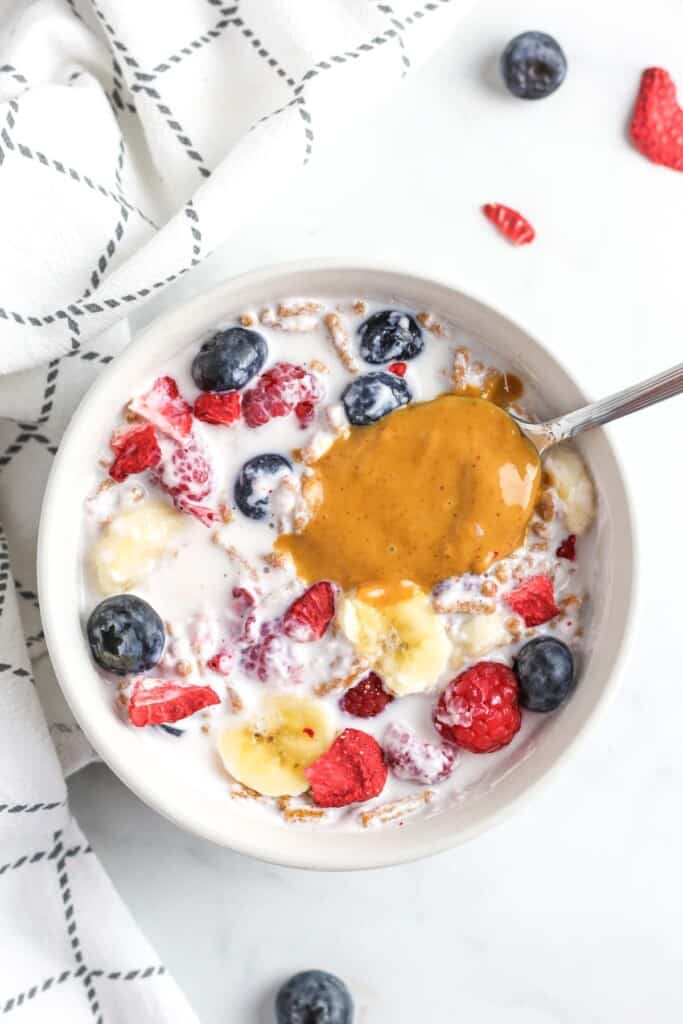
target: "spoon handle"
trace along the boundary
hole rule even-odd
[[[683,362],[671,369],[661,372],[646,380],[623,390],[613,395],[583,407],[549,422],[544,425],[552,435],[554,443],[568,439],[585,430],[604,424],[642,409],[683,392]]]

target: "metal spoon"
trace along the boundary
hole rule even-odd
[[[520,429],[541,454],[550,447],[572,437],[581,432],[625,416],[683,392],[683,363],[613,395],[551,420],[540,423],[532,423],[513,416]]]

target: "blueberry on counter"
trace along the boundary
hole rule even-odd
[[[292,465],[283,455],[269,453],[264,453],[249,459],[241,468],[234,486],[234,500],[240,511],[249,518],[256,520],[264,520],[269,512],[269,501],[272,491],[285,473],[292,473]]]
[[[93,658],[102,669],[120,675],[143,672],[157,664],[163,652],[165,641],[164,625],[158,614],[146,601],[132,594],[121,594],[104,599],[92,612],[87,622],[87,635]]]
[[[421,330],[415,319],[407,313],[394,310],[383,310],[372,315],[358,327],[360,339],[360,354],[365,361],[372,364],[383,364],[398,360],[405,361],[415,358],[422,351],[424,344]]]
[[[276,997],[275,1008],[277,1024],[353,1024],[353,1001],[345,984],[336,976],[320,970],[308,970],[295,975],[286,982],[279,990]]]
[[[555,710],[567,698],[574,686],[575,677],[573,656],[567,645],[555,637],[541,636],[528,641],[519,651],[513,668],[519,684],[519,701],[523,707],[533,711],[544,712]]]
[[[257,332],[240,327],[230,327],[215,334],[202,344],[192,363],[191,372],[194,383],[201,391],[220,392],[244,388],[247,383],[261,371],[269,353],[265,339]]]
[[[501,70],[507,88],[517,97],[527,99],[545,98],[554,92],[563,82],[567,71],[567,62],[563,51],[555,39],[546,33],[534,31],[529,31],[518,35],[509,42],[501,57]]]
[[[405,380],[393,374],[382,371],[377,371],[356,378],[347,386],[342,395],[342,401],[349,421],[354,425],[368,425],[375,422],[399,408],[408,404],[412,399],[412,395]]]

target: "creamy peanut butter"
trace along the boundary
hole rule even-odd
[[[428,590],[440,580],[467,572],[481,573],[522,544],[538,492],[541,470],[537,452],[508,415],[492,402],[477,398],[444,395],[434,400],[405,407],[370,426],[352,427],[348,438],[340,438],[314,467],[322,492],[322,501],[302,533],[282,536],[276,542],[277,550],[291,554],[301,577],[308,581],[329,578],[348,590],[378,579],[385,588],[409,580]]]

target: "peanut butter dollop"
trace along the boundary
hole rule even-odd
[[[481,573],[522,544],[537,496],[541,473],[538,454],[505,411],[492,402],[480,398],[443,395],[432,401],[410,405],[369,426],[352,427],[348,439],[339,439],[314,467],[323,497],[303,533],[281,536],[276,542],[277,550],[291,554],[301,577],[307,581],[329,578],[348,590],[376,579],[386,586],[410,580],[427,591],[440,580],[468,572]]]

